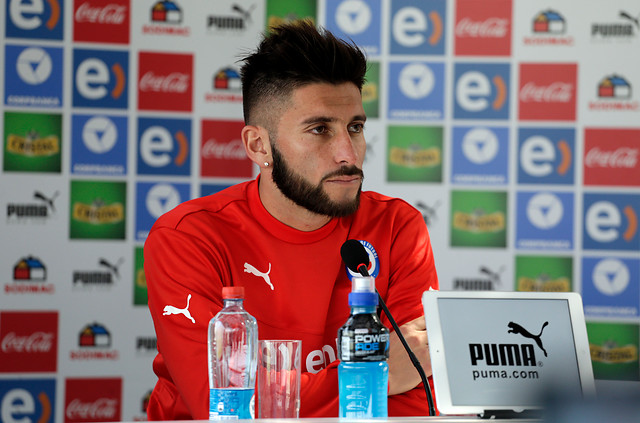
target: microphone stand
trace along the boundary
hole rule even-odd
[[[430,416],[436,416],[436,414],[430,387],[428,383],[426,375],[419,361],[413,352],[402,334],[398,325],[390,312],[376,287],[376,292],[378,296],[379,302],[383,310],[390,322],[409,357],[412,363],[418,372],[423,384],[427,398],[429,413]],[[363,276],[370,276],[366,267],[367,266],[361,265],[358,268],[359,273]]]

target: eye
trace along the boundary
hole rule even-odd
[[[364,124],[360,123],[355,123],[351,125],[348,128],[351,133],[362,133],[362,132],[364,128]]]
[[[314,134],[320,135],[325,134],[328,132],[328,128],[324,125],[320,125],[311,129],[310,131]]]

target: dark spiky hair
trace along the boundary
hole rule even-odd
[[[339,84],[351,81],[361,91],[366,71],[366,59],[364,54],[356,45],[337,38],[330,32],[324,29],[318,29],[310,20],[302,20],[271,28],[270,33],[266,35],[255,51],[243,59],[244,64],[241,70],[243,97],[243,108],[245,124],[266,124],[263,119],[269,121],[274,117],[260,116],[271,109],[274,101],[288,101],[294,89],[313,83],[322,83]]]

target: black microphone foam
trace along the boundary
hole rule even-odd
[[[369,263],[369,256],[363,245],[358,241],[354,239],[347,239],[340,248],[340,253],[343,260],[349,269],[354,272],[362,273],[362,270],[367,270]],[[362,269],[362,264],[365,267]],[[368,275],[362,275],[367,277]]]

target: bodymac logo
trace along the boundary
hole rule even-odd
[[[573,248],[573,193],[545,192],[519,192],[517,198],[517,209],[516,244],[517,248],[552,250],[568,250]]]
[[[589,110],[596,111],[613,111],[617,112],[624,111],[638,111],[640,108],[640,102],[633,100],[632,93],[632,85],[622,76],[615,74],[606,76],[597,83],[597,99],[589,101]]]
[[[63,53],[61,48],[49,47],[34,47],[14,46],[6,45],[5,54],[6,63],[11,63],[16,65],[5,67],[5,104],[11,106],[46,107],[61,107],[63,101],[62,92],[63,80],[62,76],[63,60]]]
[[[71,170],[74,174],[97,175],[111,175],[116,176],[125,175],[127,170],[127,117],[123,116],[91,115],[72,115],[72,125]]]
[[[380,54],[381,48],[381,29],[379,16],[381,16],[381,2],[370,0],[343,0],[336,2],[328,2],[326,5],[327,29],[339,38],[344,39],[350,39],[364,50],[369,55],[376,55]]]
[[[167,183],[156,183],[138,182],[136,190],[136,197],[139,201],[139,205],[136,210],[135,236],[137,241],[145,241],[154,223],[160,216],[169,211],[183,202],[191,198],[189,184]]]
[[[129,44],[130,34],[130,6],[128,0],[109,0],[108,2],[96,0],[76,0],[74,3],[74,14],[73,18],[74,28],[74,41],[81,42],[91,42],[125,44]]]
[[[591,250],[611,250],[640,251],[640,237],[638,233],[638,211],[640,211],[640,195],[634,194],[613,194],[585,193],[583,201],[584,214],[583,243],[583,248]]]
[[[38,422],[39,423],[54,423],[55,419],[56,389],[56,379],[30,379],[26,380],[22,379],[4,379],[0,380],[0,413],[3,422],[8,423]]]
[[[416,62],[410,63],[402,62],[390,63],[389,74],[389,108],[388,115],[390,119],[405,120],[438,120],[443,118],[444,112],[444,63],[430,63]]]
[[[180,111],[190,112],[193,106],[192,102],[193,82],[193,54],[175,54],[144,52],[139,52],[138,85],[138,110]]]
[[[575,121],[576,117],[577,64],[539,64],[521,63],[520,68],[519,109],[519,120],[558,120]]]
[[[591,24],[591,41],[628,41],[634,39],[640,30],[640,16],[636,15],[636,16],[626,11],[621,10],[618,13],[616,22],[595,22]]]
[[[466,184],[499,185],[503,185],[508,182],[509,132],[507,127],[453,127],[453,138],[451,179],[453,183]]]
[[[240,74],[237,70],[231,67],[227,67],[220,69],[213,74],[211,85],[211,91],[204,93],[205,102],[210,103],[224,102],[240,104],[242,101],[242,90]]]
[[[138,118],[138,175],[189,175],[191,171],[191,120],[184,119]]]
[[[640,130],[634,129],[604,129],[586,128],[584,138],[584,165],[583,172],[585,185],[632,186],[640,186],[640,144]]]
[[[511,27],[512,5],[511,0],[492,1],[491,7],[473,0],[456,0],[455,49],[455,55],[509,56],[511,52]]]
[[[509,105],[510,65],[494,63],[457,63],[454,67],[454,118],[459,119],[509,119]]]
[[[532,36],[525,36],[523,40],[523,44],[529,46],[573,46],[575,42],[573,36],[565,35],[567,28],[567,23],[563,15],[556,11],[552,10],[546,10],[538,13],[533,17],[531,30]]]
[[[518,132],[518,182],[524,184],[545,184],[570,185],[574,183],[575,143],[575,130],[562,128],[520,128]]]
[[[55,373],[57,369],[58,329],[58,312],[52,312],[2,311],[0,315],[1,324],[0,329],[0,373],[34,373],[48,372]]]
[[[112,337],[110,331],[101,323],[94,322],[84,326],[80,331],[78,337],[78,342],[79,350],[70,350],[70,360],[105,360],[114,361],[119,359],[119,351],[111,349],[112,341]]]
[[[168,0],[159,0],[153,4],[150,14],[150,20],[151,24],[142,26],[142,34],[155,35],[163,35],[188,37],[191,33],[191,27],[182,25],[184,16],[183,11],[177,2]]]
[[[54,202],[59,195],[59,191],[55,191],[52,195],[48,196],[37,190],[33,192],[33,199],[38,201],[27,203],[23,203],[11,202],[7,204],[7,221],[11,223],[24,222],[31,221],[36,222],[42,222],[47,220],[55,214],[56,210]]]
[[[407,0],[402,2],[396,1],[392,2],[389,27],[390,31],[390,54],[395,55],[414,55],[433,54],[442,55],[445,51],[445,24],[447,20],[445,13],[447,4],[446,0],[437,0],[426,2],[419,0]]]
[[[585,314],[592,316],[626,318],[639,316],[640,302],[640,287],[638,283],[634,283],[640,276],[640,260],[628,258],[606,257],[583,257],[582,262],[582,296],[585,310]]]
[[[6,38],[23,38],[36,39],[59,40],[63,40],[64,10],[64,6],[65,2],[61,0],[32,0],[27,2],[23,0],[7,0],[5,12],[6,20]]]
[[[124,109],[128,108],[128,68],[129,60],[127,51],[105,50],[95,50],[75,49],[73,53],[74,74],[73,93],[73,107],[80,107],[107,108]]]
[[[39,258],[30,255],[25,257],[20,258],[13,268],[13,276],[14,284],[6,284],[4,291],[8,294],[55,294],[55,285],[47,283],[47,269],[45,265]]]

